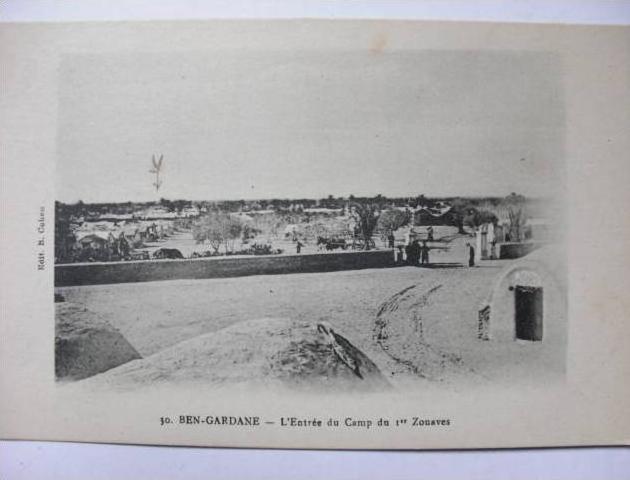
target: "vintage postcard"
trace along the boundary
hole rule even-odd
[[[630,437],[629,386],[628,222],[624,210],[628,202],[630,32],[629,28],[510,24],[295,20],[275,21],[139,22],[135,23],[0,24],[2,167],[2,347],[0,351],[0,437],[15,439],[248,447],[388,449],[518,447],[627,444]]]

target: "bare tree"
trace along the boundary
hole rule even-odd
[[[374,245],[372,238],[376,228],[380,214],[380,212],[377,205],[369,204],[353,203],[351,206],[351,214],[354,218],[363,241],[363,249],[368,250]]]
[[[521,232],[524,221],[523,208],[521,207],[510,206],[508,209],[509,231],[512,241],[517,241],[517,242],[521,240]]]
[[[462,198],[455,198],[451,203],[454,221],[458,229],[458,234],[464,234],[467,232],[464,230],[465,220],[472,210],[472,208],[467,200]]]
[[[226,252],[233,252],[234,248],[234,244],[236,240],[240,238],[243,230],[243,223],[238,219],[231,216],[227,215],[227,218],[224,218],[223,229],[224,243]]]
[[[255,215],[253,222],[253,227],[264,235],[269,243],[273,238],[277,238],[282,229],[286,226],[286,221],[281,216],[276,213],[268,213],[266,214]]]
[[[464,218],[464,223],[468,226],[473,228],[477,228],[485,224],[497,224],[498,220],[497,216],[492,212],[488,210],[483,210],[471,209],[470,213]]]
[[[377,226],[379,231],[385,235],[388,235],[399,228],[407,224],[410,220],[410,212],[407,212],[394,209],[388,209],[381,213],[378,219]]]
[[[513,193],[511,195],[505,198],[504,203],[506,204],[509,224],[509,233],[512,241],[521,241],[522,238],[523,228],[527,219],[526,204],[526,199],[524,196]]]
[[[226,253],[233,251],[234,243],[241,235],[243,228],[242,222],[226,213],[220,212],[213,212],[198,219],[193,226],[193,237],[197,243],[203,244],[207,241],[217,254],[222,244],[224,246]]]

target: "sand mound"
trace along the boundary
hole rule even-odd
[[[56,303],[55,366],[56,377],[61,380],[77,380],[92,376],[141,357],[120,332],[81,305],[69,303]]]
[[[367,390],[377,390],[390,387],[387,381],[373,362],[336,332],[330,332],[330,326],[318,328],[318,323],[298,322],[286,319],[262,319],[242,322],[215,332],[202,335],[180,343],[148,357],[127,364],[90,379],[89,383],[112,387],[132,388],[144,386],[153,386],[160,383],[201,383],[205,385],[240,384],[270,386],[279,385],[291,388],[322,391]]]

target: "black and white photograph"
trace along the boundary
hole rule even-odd
[[[55,203],[55,377],[61,385],[78,382],[90,389],[130,390],[163,384],[294,390],[312,393],[359,392],[437,388],[464,392],[469,387],[502,387],[563,381],[566,361],[567,320],[565,223],[565,112],[559,56],[543,52],[389,50],[385,36],[376,38],[368,51],[233,51],[67,55],[60,64]]]

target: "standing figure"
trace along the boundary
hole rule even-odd
[[[395,244],[395,238],[393,232],[390,232],[390,233],[387,238],[388,238],[388,244],[389,248],[394,248]]]
[[[404,263],[405,258],[404,255],[404,247],[401,245],[399,245],[398,248],[397,263],[400,264]]]
[[[475,265],[475,250],[472,244],[468,243],[466,245],[468,246],[469,250],[469,267],[474,267]]]
[[[420,250],[421,254],[421,264],[424,265],[428,265],[429,263],[429,253],[430,249],[427,245],[427,241],[423,241],[423,242],[422,246]]]
[[[410,251],[408,255],[408,260],[409,264],[416,266],[417,266],[419,262],[420,252],[420,245],[417,239],[416,239],[414,240],[413,240],[410,246]]]
[[[302,244],[300,240],[297,240],[296,247],[296,253],[299,254],[301,253],[301,248],[305,245],[303,244]]]
[[[429,241],[433,241],[434,239],[434,231],[432,226],[429,226],[427,230],[427,240]]]

